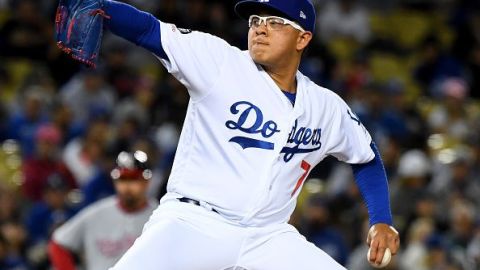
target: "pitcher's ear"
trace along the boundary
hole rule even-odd
[[[300,33],[297,42],[297,50],[302,51],[306,48],[311,41],[313,37],[312,33],[308,31],[302,33]]]

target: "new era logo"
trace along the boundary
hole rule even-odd
[[[307,18],[304,12],[302,11],[300,11],[300,17],[306,20]]]

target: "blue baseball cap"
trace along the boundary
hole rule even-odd
[[[235,6],[235,11],[239,17],[248,20],[251,15],[258,14],[258,12],[263,10],[278,13],[286,18],[296,22],[307,31],[314,32],[316,19],[315,9],[310,0],[244,0],[239,2]]]

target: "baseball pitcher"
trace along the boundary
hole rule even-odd
[[[124,3],[110,0],[62,0],[57,15],[57,36],[60,47],[77,59],[91,66],[96,64],[103,23],[106,29],[152,52],[172,75],[186,87],[190,96],[189,105],[168,185],[168,192],[145,226],[141,236],[111,270],[215,270],[236,269],[259,270],[284,270],[345,269],[324,252],[310,243],[293,227],[287,223],[295,207],[298,194],[310,171],[327,156],[332,156],[351,165],[356,181],[368,208],[371,227],[367,241],[371,251],[368,260],[379,265],[387,248],[394,254],[399,250],[399,237],[392,224],[387,180],[379,153],[367,130],[343,100],[330,90],[320,87],[298,71],[303,52],[312,39],[316,18],[314,6],[309,0],[248,0],[237,2],[235,12],[248,22],[248,51],[243,51],[214,36],[205,33],[178,28]],[[93,25],[86,31],[77,24]]]

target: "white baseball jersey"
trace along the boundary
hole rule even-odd
[[[142,231],[144,225],[157,205],[155,201],[150,201],[147,207],[140,211],[133,213],[127,213],[119,207],[117,197],[108,197],[93,204],[83,210],[54,232],[53,238],[55,242],[68,249],[74,251],[84,251],[85,259],[85,265],[87,270],[104,270],[114,265],[120,258],[131,246]]]
[[[256,226],[287,222],[295,207],[299,190],[311,169],[327,156],[332,155],[342,161],[354,164],[367,162],[375,158],[370,146],[372,138],[342,99],[327,89],[320,87],[298,72],[296,101],[293,105],[262,67],[254,63],[248,52],[229,45],[223,40],[208,34],[183,30],[171,24],[161,22],[162,46],[168,57],[168,61],[161,59],[162,64],[188,89],[191,98],[169,181],[167,198],[183,196],[206,202],[228,219],[243,225]]]

